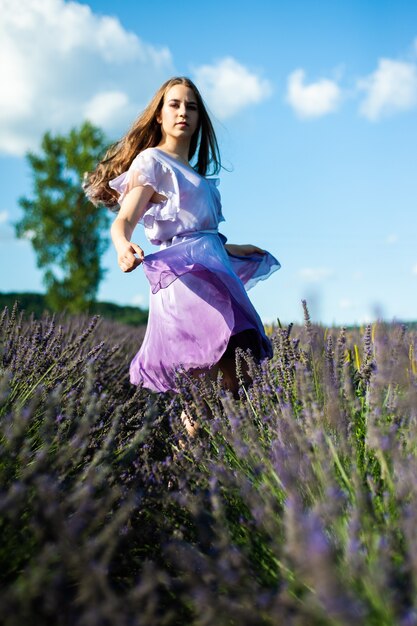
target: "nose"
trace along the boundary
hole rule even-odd
[[[187,115],[187,110],[185,104],[181,104],[180,107],[179,111],[179,115],[182,117],[186,117]]]

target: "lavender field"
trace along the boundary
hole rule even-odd
[[[248,390],[242,384],[239,400],[234,400],[219,384],[183,379],[181,395],[158,396],[131,386],[128,379],[128,364],[140,343],[142,330],[95,318],[47,316],[38,322],[15,309],[5,309],[1,318],[0,523],[1,558],[0,613],[4,626],[226,626],[352,626],[417,625],[417,332],[410,327],[380,322],[359,330],[327,329],[312,324],[305,309],[305,326],[272,329],[274,359],[258,368],[245,353],[238,354],[239,367],[248,364],[254,381]],[[186,436],[179,417],[184,406],[202,426],[196,438]],[[208,404],[213,417],[205,417]]]

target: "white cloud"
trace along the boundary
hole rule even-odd
[[[87,5],[61,0],[2,0],[0,28],[0,83],[3,87],[0,93],[0,152],[19,155],[30,148],[34,148],[45,131],[61,132],[81,123],[87,113],[108,132],[121,134],[144,106],[156,88],[172,74],[171,52],[166,48],[157,48],[144,42],[135,34],[124,29],[117,18],[95,14]]]
[[[363,325],[371,323],[375,320],[375,316],[372,316],[368,313],[363,313],[359,315],[356,321],[357,324]]]
[[[129,101],[127,94],[119,91],[109,91],[96,94],[86,105],[84,111],[85,117],[93,123],[100,126],[111,124],[112,120],[117,115],[122,115]]]
[[[145,304],[146,303],[146,299],[144,295],[142,294],[136,294],[136,295],[132,297],[131,302],[130,304],[134,306],[139,306],[139,307]]]
[[[204,65],[193,69],[193,77],[196,84],[203,94],[206,102],[215,115],[221,120],[232,116],[250,104],[257,104],[272,94],[272,87],[269,81],[260,77],[246,68],[230,56],[219,61],[214,65]]]
[[[399,239],[398,235],[396,233],[392,233],[388,235],[386,239],[386,243],[389,245],[393,245],[397,243],[398,243]]]
[[[27,230],[23,232],[21,239],[22,239],[30,241],[35,237],[36,233],[34,230],[30,229]]]
[[[412,273],[416,275],[417,275],[417,264],[415,264],[412,270]]]
[[[303,268],[299,270],[299,275],[304,281],[312,283],[316,283],[321,282],[325,279],[330,278],[334,275],[334,271],[328,268],[321,267],[315,268],[309,267],[311,268]]]
[[[380,58],[377,70],[367,77],[360,79],[357,85],[359,89],[366,92],[366,96],[359,109],[360,114],[372,121],[377,121],[382,117],[413,108],[417,103],[417,66],[411,63]]]
[[[9,243],[10,241],[14,240],[14,230],[11,223],[9,221],[10,215],[9,211],[5,210],[0,210],[0,241]]]
[[[297,69],[289,75],[287,82],[287,87],[286,100],[300,118],[310,118],[319,117],[331,113],[337,109],[341,100],[341,90],[335,81],[323,78],[309,84],[304,84],[305,74],[304,69]]]
[[[339,308],[343,310],[349,310],[355,307],[354,303],[348,298],[343,298],[339,300]]]

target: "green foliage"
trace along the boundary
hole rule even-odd
[[[123,306],[108,302],[94,302],[90,307],[89,312],[92,314],[97,314],[120,323],[137,326],[146,324],[148,317],[148,311],[139,308],[135,306]]]
[[[15,302],[17,302],[20,308],[25,310],[28,313],[33,313],[35,318],[40,319],[43,313],[48,310],[44,294],[25,292],[10,292],[6,293],[0,293],[0,309],[3,310],[5,306],[11,310]]]
[[[29,237],[37,257],[37,265],[44,270],[44,282],[47,289],[47,304],[54,311],[66,308],[71,312],[86,311],[95,299],[98,287],[104,273],[100,263],[101,257],[108,245],[108,237],[103,235],[109,224],[108,211],[103,207],[96,207],[88,201],[81,186],[84,173],[93,169],[103,153],[108,142],[101,130],[86,122],[80,128],[71,130],[68,135],[51,135],[48,131],[43,137],[40,154],[28,153],[27,158],[33,174],[33,196],[20,198],[19,203],[24,212],[23,218],[16,225],[17,237]]]
[[[123,306],[108,302],[92,302],[89,306],[88,313],[92,315],[97,315],[125,324],[136,326],[146,325],[149,311],[133,306]],[[33,313],[35,319],[40,319],[44,313],[49,311],[48,303],[44,294],[22,292],[12,292],[8,293],[0,293],[0,310],[7,306],[11,309],[16,301],[20,307],[28,313]]]

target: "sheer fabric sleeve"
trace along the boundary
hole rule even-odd
[[[159,202],[149,202],[147,210],[143,216],[138,222],[151,229],[155,220],[162,221],[169,220],[174,222],[179,210],[179,193],[178,186],[174,171],[166,164],[157,159],[151,151],[145,150],[136,157],[132,162],[128,170],[110,181],[108,185],[119,193],[118,203],[121,205],[124,199],[131,189],[135,187],[149,185],[159,194],[166,198]]]
[[[233,269],[242,281],[246,289],[249,290],[261,280],[265,280],[274,272],[281,268],[281,263],[271,254],[269,252],[265,252],[265,254],[255,253],[249,256],[238,256],[228,253],[230,262]]]
[[[216,208],[217,216],[219,222],[225,221],[222,211],[222,206],[220,193],[218,189],[220,182],[220,178],[208,178],[206,179],[209,184],[210,189],[213,201]]]

